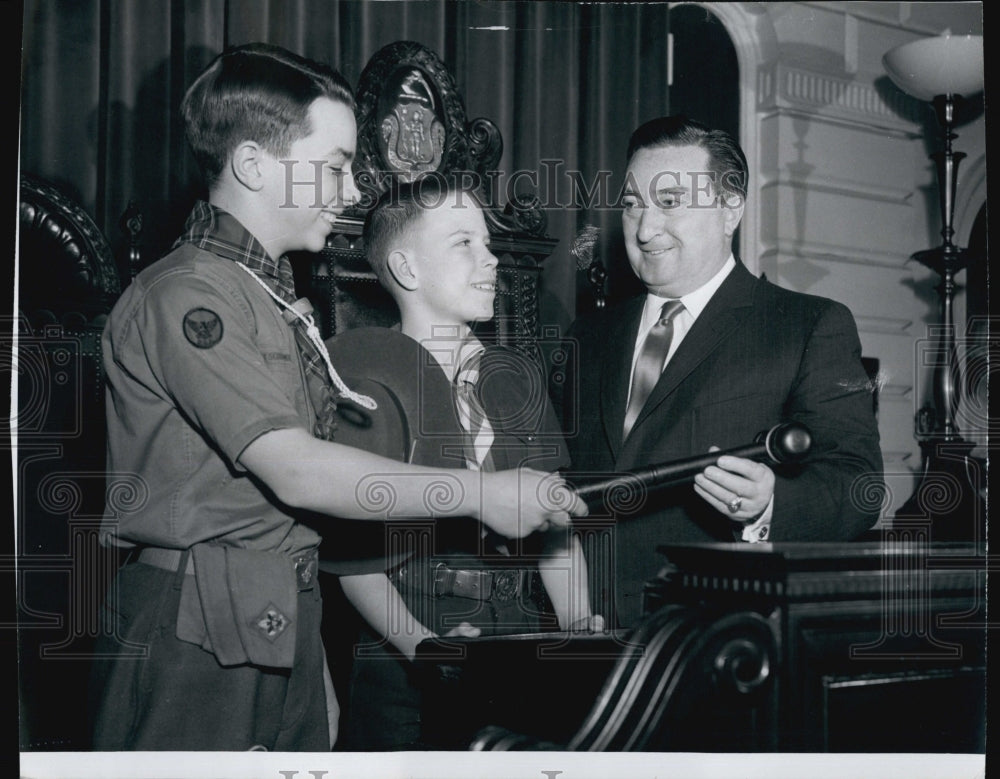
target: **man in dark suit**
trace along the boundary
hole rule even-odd
[[[649,464],[680,459],[741,445],[781,422],[794,420],[805,424],[812,433],[812,452],[802,464],[779,468],[728,455],[696,476],[694,484],[649,494],[613,523],[607,557],[588,561],[598,609],[607,600],[612,585],[618,625],[632,625],[641,615],[642,583],[655,576],[663,561],[656,548],[663,543],[715,541],[840,541],[856,538],[877,520],[882,463],[870,383],[861,361],[857,329],[848,308],[831,300],[788,291],[753,276],[732,254],[732,237],[743,215],[747,182],[746,158],[732,136],[678,116],[657,118],[637,128],[630,141],[623,199],[623,230],[628,260],[648,293],[576,321],[569,334],[577,341],[577,359],[561,390],[561,406],[574,472],[627,472]]]

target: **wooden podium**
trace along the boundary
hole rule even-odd
[[[972,544],[929,544],[924,530],[894,527],[895,539],[855,544],[705,544],[663,547],[665,569],[647,584],[645,617],[634,630],[597,636],[554,634],[423,642],[416,653],[427,687],[428,744],[439,749],[617,751],[774,752],[929,752],[982,753],[985,749],[985,553]]]

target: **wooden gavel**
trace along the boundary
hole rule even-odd
[[[572,474],[566,474],[567,480],[582,499],[589,504],[603,503],[611,508],[634,504],[636,498],[652,491],[688,482],[696,475],[725,455],[735,456],[775,465],[797,462],[807,455],[811,446],[811,433],[805,425],[795,422],[779,424],[759,434],[753,443],[733,448],[654,465],[595,481],[575,481]]]

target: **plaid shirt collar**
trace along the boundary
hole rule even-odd
[[[244,265],[271,281],[277,293],[288,302],[296,300],[293,273],[288,259],[284,254],[276,260],[271,257],[257,239],[231,214],[200,199],[193,208],[185,224],[184,231],[174,244],[174,249],[184,243],[190,243],[199,248]]]

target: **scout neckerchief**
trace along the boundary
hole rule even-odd
[[[296,299],[292,269],[286,255],[274,260],[254,236],[250,234],[236,218],[204,201],[198,201],[189,216],[183,233],[174,244],[174,248],[184,243],[190,243],[199,248],[235,262],[255,279],[285,311],[285,318],[292,326],[301,359],[305,369],[310,398],[317,417],[313,432],[318,438],[332,439],[336,426],[336,399],[330,382],[337,386],[341,395],[349,397],[363,407],[372,409],[376,406],[371,399],[351,392],[342,382],[334,369],[311,316]]]

